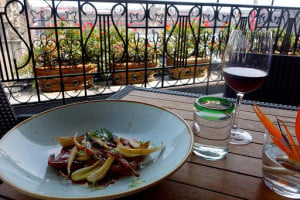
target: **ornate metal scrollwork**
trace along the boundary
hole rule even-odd
[[[299,43],[300,37],[300,11],[298,11],[295,16],[295,28],[294,26],[295,30],[295,42],[293,47],[294,49],[293,48],[293,52],[295,55],[298,48],[299,50],[300,46],[300,41]]]
[[[137,32],[133,33],[130,33],[133,35],[129,38],[128,45],[128,54],[130,55],[129,60],[132,62],[141,62],[145,60],[144,51],[143,51],[145,48],[145,38],[141,37],[139,33]]]
[[[17,22],[18,17],[19,17],[25,13],[25,9],[24,5],[21,1],[17,0],[12,0],[6,4],[4,9],[7,22],[10,26],[10,27],[17,36],[18,40],[22,41],[23,47],[20,45],[21,46],[17,49],[12,49],[12,50],[14,53],[13,58],[15,67],[16,67],[18,73],[18,69],[21,69],[25,67],[29,62],[31,58],[31,53],[30,55],[31,50],[28,43],[27,42],[24,38],[27,38],[23,36],[25,35],[21,35],[19,31],[19,30],[16,29],[17,25],[16,26]],[[16,55],[16,53],[19,49],[20,48],[24,49],[21,51],[27,51],[27,56],[21,63],[17,64],[17,60],[20,55]],[[14,6],[14,4],[18,4],[20,6]],[[19,10],[18,12],[16,9],[17,7]],[[14,21],[11,20],[14,19]]]
[[[149,13],[149,19],[154,22],[158,22],[159,24],[163,24],[165,15],[164,11],[161,10],[159,6],[158,8],[157,5],[153,4],[149,7],[148,11]]]
[[[9,82],[14,87],[20,87],[19,81],[36,83],[30,87],[39,97],[32,97],[40,101],[41,94],[52,100],[53,96],[43,93],[56,87],[63,92],[53,98],[70,97],[92,91],[96,94],[116,91],[115,86],[111,87],[114,82],[120,84],[134,84],[142,82],[143,86],[167,87],[182,83],[187,84],[221,79],[218,74],[217,79],[212,78],[213,72],[215,66],[219,66],[220,60],[226,44],[230,31],[234,29],[270,30],[274,31],[274,53],[299,55],[300,19],[300,12],[298,8],[290,9],[277,7],[263,6],[216,4],[185,2],[183,7],[180,3],[147,2],[139,3],[132,2],[116,3],[102,2],[92,1],[76,0],[75,4],[62,0],[44,0],[40,2],[41,8],[31,5],[32,1],[10,0],[6,5],[0,17],[0,35],[3,45],[0,49],[0,57],[4,57],[1,63],[0,77],[4,83]],[[74,85],[75,90],[69,93],[64,90]],[[207,72],[208,63],[210,63],[209,74],[203,76],[200,72]],[[41,68],[50,73],[42,75],[39,74]],[[184,78],[184,81],[176,81],[176,77]],[[65,72],[64,69],[68,68],[73,71]],[[155,78],[155,82],[146,82]]]
[[[39,10],[38,8],[34,9],[30,9],[30,11],[32,18],[32,22],[35,23],[40,21],[41,22],[45,21],[49,21],[53,16],[54,15],[52,7],[48,1],[41,1],[43,2],[39,2],[43,5]]]
[[[64,7],[62,3],[62,0],[61,0],[56,4],[55,8],[58,19],[62,20],[63,18],[63,20],[68,22],[72,22],[76,23],[77,21],[77,12],[75,7],[68,8],[68,9],[63,12],[57,12],[61,9],[59,8],[63,8],[64,10]],[[82,4],[83,5],[86,3]]]
[[[58,64],[57,59],[57,48],[55,39],[54,39],[50,37],[45,33],[41,33],[40,36],[40,38],[33,41],[34,53],[36,67],[42,67],[40,68],[48,67],[48,69],[45,68],[45,70],[50,70],[52,66],[53,67],[54,67]]]
[[[126,37],[125,26],[123,26],[124,29],[119,30],[120,21],[125,21],[124,19],[127,12],[127,7],[126,7],[122,4],[118,4],[114,5],[111,10],[112,21],[113,25],[113,29],[111,29],[111,39],[110,37],[112,48],[112,58],[113,62],[118,62],[125,58],[126,54],[127,45],[127,41],[125,41]]]
[[[97,20],[97,16],[98,14],[97,9],[93,4],[86,2],[82,4],[81,3],[80,10],[83,15],[82,19],[84,17],[88,20],[88,24],[86,28],[83,31],[83,58],[87,58],[87,62],[91,61],[95,63],[99,59],[100,53],[99,54],[100,49],[99,47],[100,45],[98,41],[99,41],[100,36],[99,30],[96,29]],[[88,14],[86,10],[89,10],[89,14]],[[80,46],[80,39],[79,41],[78,40]],[[96,49],[97,50],[99,51],[97,53]],[[83,24],[83,22],[80,23]]]
[[[231,19],[230,24],[232,24],[234,28],[237,28],[241,23],[242,16],[242,12],[241,12],[240,8],[236,7],[233,7],[231,11]]]
[[[230,12],[229,12],[225,10],[229,8],[226,7],[220,7],[218,10],[217,21],[220,23],[229,23],[230,16]]]
[[[164,37],[158,33],[158,32],[153,29],[152,30],[152,37],[148,37],[148,51],[153,51],[153,53],[150,59],[154,62],[157,63],[159,62],[159,58],[162,54],[164,43],[163,45],[163,41]]]

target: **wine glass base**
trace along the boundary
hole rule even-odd
[[[231,131],[230,140],[230,144],[239,145],[243,145],[251,143],[252,139],[252,137],[247,131],[237,128],[239,129],[232,129]]]

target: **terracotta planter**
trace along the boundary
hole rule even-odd
[[[176,67],[169,70],[169,77],[173,79],[186,79],[193,78],[195,73],[195,58],[194,56],[184,60],[175,60],[175,64],[174,61],[174,59],[167,57],[167,66],[173,66],[180,65],[178,66],[185,65],[191,65],[193,66],[180,67]],[[196,76],[194,77],[204,77],[207,72],[208,65],[203,65],[201,66],[196,66]],[[209,58],[207,57],[205,58],[197,58],[197,64],[209,63]]]
[[[145,63],[143,62],[135,63],[129,62],[128,65],[128,69],[131,70],[135,69],[139,69],[142,71],[129,71],[128,74],[128,84],[137,84],[144,83],[145,71],[143,70],[145,67]],[[126,70],[126,63],[114,63],[115,72],[112,75],[112,83],[118,85],[125,85],[126,83],[126,72],[118,72],[116,71],[122,70]],[[154,70],[147,70],[147,82],[150,82],[154,80]],[[153,68],[157,66],[158,65],[151,62],[148,62],[147,64],[147,68]]]
[[[58,92],[62,91],[61,86],[61,78],[42,78],[44,79],[39,79],[39,86],[43,92]],[[85,89],[84,88],[84,75],[78,75],[80,76],[63,77],[63,79],[64,91],[77,90]],[[59,69],[59,65],[55,67],[37,67],[36,69],[37,77],[56,76],[60,75]],[[83,65],[77,65],[76,67],[70,66],[62,66],[62,74],[65,75],[72,74],[83,73]],[[91,86],[93,82],[93,75],[86,75],[86,86],[87,88],[91,87]],[[96,67],[95,65],[85,65],[85,73],[89,73],[93,72]]]

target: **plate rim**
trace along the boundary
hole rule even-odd
[[[116,198],[123,197],[140,192],[153,186],[159,183],[165,179],[173,174],[183,166],[190,155],[191,155],[194,141],[194,135],[192,130],[188,123],[181,116],[167,108],[162,107],[154,104],[142,102],[131,100],[124,100],[109,99],[105,100],[94,100],[77,102],[59,106],[46,110],[34,115],[31,117],[19,123],[9,130],[0,140],[0,146],[7,136],[13,132],[14,130],[23,125],[34,119],[51,112],[76,105],[105,102],[118,102],[127,103],[140,104],[152,107],[168,112],[173,115],[181,121],[185,126],[188,131],[190,137],[190,141],[189,148],[184,157],[182,161],[172,170],[163,176],[158,179],[138,188],[119,193],[107,195],[97,196],[83,197],[85,196],[79,197],[66,197],[46,195],[35,193],[21,188],[16,185],[11,181],[0,171],[0,178],[2,181],[23,194],[36,198],[48,199],[55,200],[63,200],[74,199],[72,200],[85,199],[90,200],[97,199],[101,199]]]

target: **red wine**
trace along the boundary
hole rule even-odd
[[[228,85],[233,89],[237,91],[242,92],[244,93],[253,91],[259,87],[264,81],[267,76],[267,72],[257,69],[244,67],[240,67],[236,66],[238,67],[231,67],[223,68],[223,71],[224,77]]]

